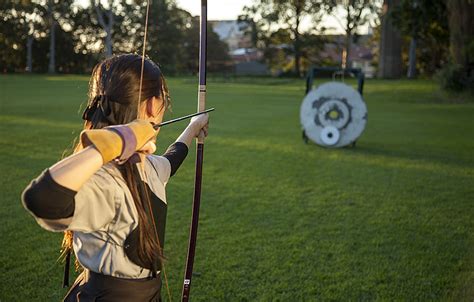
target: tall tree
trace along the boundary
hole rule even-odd
[[[104,1],[98,0],[91,0],[91,5],[88,11],[90,18],[90,22],[93,26],[89,27],[84,23],[81,27],[81,31],[87,31],[93,36],[86,38],[97,48],[97,43],[100,44],[100,49],[104,51],[105,57],[112,56],[114,52],[137,52],[143,42],[144,23],[147,2],[143,1],[113,0],[108,0]],[[100,41],[95,37],[103,37]],[[150,11],[150,20],[153,16]],[[86,43],[80,43],[87,47]]]
[[[63,32],[62,24],[69,24],[69,20],[73,5],[74,0],[47,0],[45,7],[47,19],[46,23],[48,24],[49,30],[49,55],[48,73],[56,73],[56,41],[58,30]]]
[[[49,58],[48,73],[55,73],[56,69],[55,59],[56,57],[55,50],[57,49],[55,48],[56,42],[56,22],[57,24],[54,14],[55,14],[54,5],[54,0],[48,0],[47,5],[47,9],[48,19],[50,30],[50,37],[49,54]]]
[[[440,51],[445,54],[446,46],[448,43],[446,4],[444,0],[401,0],[399,4],[394,9],[391,14],[393,22],[405,36],[409,37],[410,41],[408,56],[408,65],[407,78],[415,78],[417,71],[417,48],[427,48],[422,59],[425,60],[427,56],[432,57]],[[440,65],[432,60],[428,64]],[[441,51],[439,46],[444,46]],[[424,68],[425,71],[430,68]]]
[[[454,64],[461,66],[468,75],[474,78],[474,2],[469,0],[448,0],[449,21],[450,41],[450,50],[451,58]]]
[[[238,17],[238,23],[245,35],[249,35],[251,38],[252,46],[256,48],[259,47],[260,42],[263,40],[262,37],[263,34],[261,29],[266,25],[262,24],[265,19],[261,18],[257,18],[258,7],[254,6],[244,6],[242,13]]]
[[[180,64],[180,69],[190,71],[197,74],[199,65],[199,30],[200,28],[199,17],[193,17],[188,13],[186,12],[190,18],[191,23],[189,27],[185,28],[185,32],[182,43],[182,49],[184,50],[182,54],[184,65]],[[208,48],[207,60],[208,71],[214,72],[219,71],[225,71],[228,69],[230,60],[229,51],[227,44],[219,39],[219,36],[212,30],[212,26],[208,27],[207,43],[213,47]]]
[[[381,16],[381,32],[379,52],[379,57],[378,76],[382,78],[400,78],[402,71],[401,48],[402,41],[400,31],[394,26],[390,17],[391,12],[399,2],[399,0],[384,0]]]
[[[105,32],[105,44],[104,42],[106,55],[108,57],[112,56],[113,52],[113,31],[115,20],[115,15],[113,10],[114,8],[114,0],[108,0],[106,7],[102,4],[100,0],[92,0],[91,4],[95,10],[98,22],[102,28]]]
[[[28,0],[28,5],[25,6],[23,11],[25,14],[25,22],[24,24],[26,28],[27,33],[26,46],[26,66],[25,71],[31,73],[33,70],[33,44],[39,33],[41,26],[38,21],[41,20],[41,15],[40,10],[37,5]]]
[[[263,40],[263,43],[268,45],[277,32],[284,31],[290,33],[294,62],[294,74],[301,77],[302,40],[303,31],[301,27],[302,23],[305,18],[311,18],[314,25],[311,31],[316,28],[330,5],[329,1],[317,0],[258,0],[254,5],[244,8],[243,15],[238,19],[250,22],[253,30],[253,36],[255,40]]]
[[[0,24],[0,42],[3,46],[0,50],[0,66],[3,66],[3,70],[22,68],[29,73],[33,70],[33,46],[35,40],[40,40],[41,36],[45,35],[44,31],[43,14],[42,7],[38,4],[32,1],[23,0],[25,1],[6,1],[0,4],[0,18],[2,21]],[[26,58],[26,63],[23,59]]]
[[[345,34],[344,51],[343,49],[341,64],[343,68],[350,68],[351,66],[350,58],[351,50],[351,46],[359,28],[368,23],[378,9],[377,1],[363,0],[333,0],[332,11],[335,18],[344,30]],[[342,10],[342,16],[339,16],[339,14]]]
[[[152,59],[161,64],[165,73],[170,74],[174,74],[180,71],[180,67],[183,62],[182,61],[184,55],[182,46],[186,28],[192,25],[189,14],[178,7],[174,1],[168,0],[157,0],[152,2],[150,9],[150,15],[148,33],[149,49],[148,54]]]

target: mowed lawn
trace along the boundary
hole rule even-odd
[[[191,294],[192,301],[418,301],[439,300],[472,301],[474,297],[474,100],[457,104],[438,91],[436,84],[430,81],[366,81],[365,97],[369,110],[369,125],[354,148],[330,150],[302,142],[299,121],[299,109],[304,91],[304,80],[252,79],[234,80],[210,79],[208,85],[208,107],[217,107],[211,118],[210,134],[205,147],[204,182],[195,269]],[[80,106],[86,99],[88,78],[83,76],[2,76],[0,80],[0,163],[1,167],[0,198],[0,301],[59,301],[66,291],[61,286],[63,267],[57,261],[62,235],[43,231],[21,206],[20,195],[24,187],[44,169],[59,160],[81,129]],[[169,208],[165,251],[168,259],[167,270],[173,302],[179,300],[184,269],[191,209],[194,173],[194,150],[167,187]],[[197,84],[195,78],[171,78],[169,82],[173,100],[173,112],[168,118],[195,111]],[[180,123],[161,129],[158,150],[162,153],[187,124]]]

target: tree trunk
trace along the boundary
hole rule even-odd
[[[50,41],[49,54],[49,58],[48,73],[55,73],[55,40],[56,32],[55,23],[53,22],[50,29]]]
[[[50,41],[49,54],[49,58],[48,73],[52,73],[51,74],[55,73],[55,49],[56,27],[56,23],[54,19],[53,4],[51,0],[50,0],[48,4],[48,8],[50,27]]]
[[[110,28],[107,28],[106,31],[106,41],[105,45],[106,49],[106,55],[107,57],[111,57],[113,53],[112,46],[112,36]]]
[[[114,1],[109,1],[109,9],[107,13],[108,15],[108,23],[106,31],[107,33],[107,37],[106,41],[107,45],[106,44],[107,50],[107,55],[108,57],[112,56],[113,52],[113,41],[112,36],[113,32],[114,20],[114,16],[112,8],[113,2]]]
[[[300,66],[301,62],[301,56],[300,51],[299,40],[295,40],[295,46],[294,44],[295,50],[295,73],[297,77],[300,77],[301,73]]]
[[[352,33],[351,24],[352,20],[351,9],[351,1],[347,1],[346,3],[345,1],[345,8],[347,16],[346,19],[346,26],[345,30],[346,34],[345,41],[344,49],[342,58],[341,63],[343,69],[352,67],[350,65],[350,57],[349,59],[351,48],[351,39]]]
[[[399,0],[384,0],[382,18],[382,25],[379,52],[379,57],[378,76],[382,78],[400,78],[402,73],[401,46],[402,41],[400,33],[392,24],[391,20],[388,18],[391,11],[399,2]]]
[[[26,44],[27,52],[27,57],[26,72],[31,73],[32,71],[32,48],[34,39],[32,35],[28,35],[27,40],[27,46]]]
[[[450,41],[450,53],[453,63],[464,67],[468,72],[474,68],[474,55],[472,51],[469,51],[469,47],[473,48],[474,44],[474,3],[469,0],[449,0],[448,3],[449,21]]]
[[[299,16],[297,16],[295,32],[294,30],[295,39],[294,44],[294,48],[295,54],[294,52],[295,62],[295,73],[297,77],[300,77],[301,73],[300,68],[301,55],[300,51],[300,40],[299,27],[300,23]]]
[[[257,48],[258,42],[258,30],[256,22],[255,23],[252,19],[251,23],[252,37],[252,46],[255,48]]]
[[[103,11],[100,7],[100,1],[96,0],[91,2],[95,10],[97,15],[98,21],[100,25],[106,33],[105,42],[105,46],[106,56],[108,57],[112,56],[113,52],[113,40],[112,36],[113,34],[114,18],[114,14],[112,9],[113,5],[113,1],[109,0],[109,8],[106,12],[107,20],[108,22],[105,21]]]
[[[352,36],[350,32],[347,32],[346,34],[345,45],[342,60],[342,68],[351,68],[351,63],[350,59]]]
[[[417,38],[413,36],[411,38],[409,52],[409,64],[407,73],[407,77],[410,79],[412,79],[416,78],[416,54],[417,42]]]

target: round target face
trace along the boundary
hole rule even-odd
[[[307,137],[319,145],[332,148],[345,146],[351,144],[361,135],[365,128],[367,121],[367,108],[359,92],[354,89],[350,86],[339,82],[330,82],[321,85],[316,89],[310,91],[303,100],[300,111],[300,117],[301,123]]]

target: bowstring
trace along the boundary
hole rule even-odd
[[[144,71],[144,67],[146,51],[146,47],[148,28],[149,13],[150,5],[150,0],[147,1],[146,10],[145,21],[144,36],[141,65],[140,80],[138,99],[137,106],[137,118],[139,112],[141,99],[143,80]],[[154,218],[153,215],[151,203],[150,199],[147,199],[149,210],[150,215],[152,218],[154,232],[159,244],[159,239]],[[165,281],[165,285],[167,290],[168,298],[169,302],[171,302],[171,295],[164,263],[162,263],[162,269]]]
[[[138,108],[139,110],[140,105],[142,90],[143,78],[146,49],[146,45],[148,28],[149,10],[150,4],[150,0],[147,1],[145,20],[144,37],[142,53],[141,67],[140,82],[138,98]],[[139,111],[137,110],[137,115]]]

